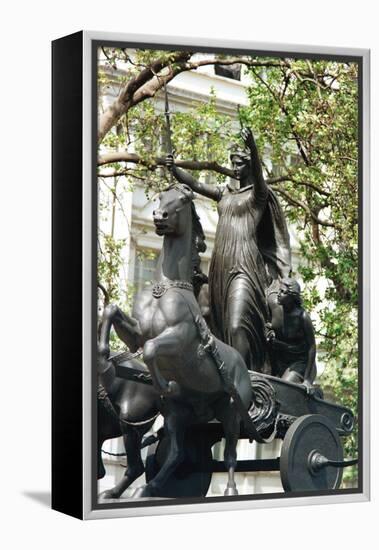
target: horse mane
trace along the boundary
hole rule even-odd
[[[206,247],[205,236],[201,222],[196,210],[196,208],[193,199],[191,201],[192,229],[192,246],[191,250],[192,260],[192,282],[194,289],[195,296],[198,296],[202,285],[208,282],[208,278],[202,271],[200,266],[201,260],[200,253],[206,252]]]
[[[192,226],[192,245],[196,252],[198,254],[206,251],[207,245],[206,247],[205,236],[201,222],[196,210],[194,202],[192,200],[191,204]]]
[[[193,192],[188,185],[175,182],[175,183],[169,186],[166,190],[175,189],[184,195],[187,201],[191,203],[192,232],[191,241],[192,280],[195,296],[199,294],[202,285],[208,282],[208,277],[202,272],[200,267],[201,259],[200,254],[206,251],[205,235],[203,229],[199,216],[197,213],[194,201],[194,196]]]

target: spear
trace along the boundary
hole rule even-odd
[[[243,117],[241,109],[241,105],[239,104],[237,104],[237,113],[239,122],[240,130],[240,134],[241,134],[245,127],[243,120]]]
[[[171,137],[170,114],[171,114],[169,110],[168,96],[166,82],[165,80],[164,84],[165,100],[165,111],[166,127],[167,149],[167,154],[173,157],[173,150]],[[170,182],[174,181],[173,180],[173,176],[171,168],[170,170]]]

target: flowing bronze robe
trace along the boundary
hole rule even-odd
[[[276,197],[265,185],[258,187],[252,185],[236,191],[226,187],[218,204],[219,217],[209,275],[209,286],[212,329],[217,336],[228,344],[232,344],[230,331],[235,301],[241,297],[241,290],[245,303],[241,317],[238,321],[247,334],[250,348],[250,360],[247,368],[254,370],[262,370],[266,357],[266,346],[264,334],[264,327],[269,315],[266,298],[266,292],[273,279],[289,275],[291,268],[289,237],[283,213]]]

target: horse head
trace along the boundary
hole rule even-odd
[[[153,211],[153,219],[157,234],[161,236],[167,235],[176,236],[181,236],[191,227],[190,223],[190,215],[191,211],[190,207],[193,199],[193,192],[188,186],[181,184],[176,184],[169,187],[159,195],[159,207]]]

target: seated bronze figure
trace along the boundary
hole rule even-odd
[[[300,285],[294,278],[283,278],[280,283],[278,290],[271,290],[268,295],[268,302],[271,313],[271,322],[266,324],[266,338],[268,345],[272,368],[272,374],[290,382],[299,383],[311,388],[317,373],[316,364],[316,346],[313,326],[309,315],[302,306]]]

